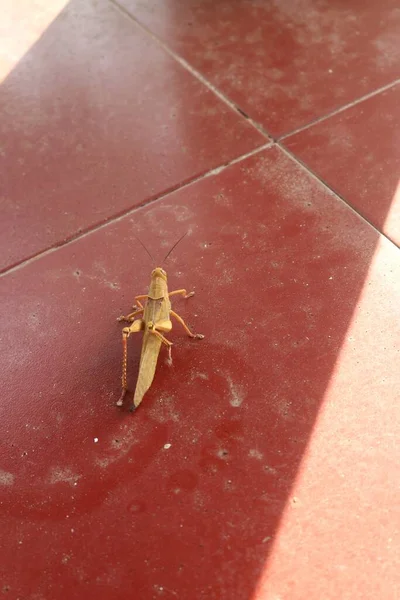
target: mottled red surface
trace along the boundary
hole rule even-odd
[[[400,53],[399,49],[400,21],[399,4],[397,0],[382,0],[378,2],[331,0],[277,0],[273,1],[189,0],[182,2],[175,0],[120,0],[120,4],[124,6],[135,19],[156,34],[252,118],[262,124],[271,135],[279,137],[380,87],[390,84],[400,76]]]
[[[279,143],[257,151],[269,140],[218,96],[111,3],[72,1],[19,60],[15,59],[22,36],[32,39],[50,4],[25,5],[23,21],[13,4],[6,14],[12,35],[0,41],[0,68],[14,64],[0,85],[3,217],[0,331],[0,594],[9,600],[153,599],[278,600],[395,600],[400,593],[399,440],[400,249],[380,232],[392,208],[387,192],[396,182],[396,150],[389,124],[397,119],[396,87],[284,140],[292,156]],[[172,305],[205,340],[190,340],[177,323],[169,336],[174,343],[172,367],[163,348],[153,385],[135,414],[129,413],[130,394],[122,410],[115,406],[121,388],[121,325],[115,317],[130,310],[134,295],[146,292],[153,264],[134,235],[144,241],[158,263],[184,231],[189,233],[165,263],[171,290],[183,287],[196,292],[192,299],[176,299]],[[319,61],[321,48],[331,43],[325,15],[315,9],[308,17],[327,37],[309,50]],[[129,339],[129,385],[134,390],[140,349],[140,334]],[[169,2],[156,15],[179,45],[183,33],[169,26],[169,10],[185,15],[184,6]],[[381,2],[370,14],[380,14],[379,31],[390,31],[394,16]],[[370,182],[367,204],[355,181],[377,172],[379,156],[383,171]],[[234,2],[232,12],[237,28],[250,26]],[[172,127],[168,110],[177,95],[180,107]],[[364,10],[354,1],[342,6],[346,14]],[[299,19],[306,20],[310,4],[298,3]],[[68,150],[82,137],[81,159]],[[356,93],[354,78],[342,84],[349,95]],[[251,96],[251,78],[242,81],[242,94]],[[376,65],[386,57],[378,44],[375,49]],[[202,17],[217,26],[204,2]],[[362,152],[369,140],[372,157],[368,163]],[[180,151],[183,138],[190,141],[185,159]],[[304,126],[305,112],[290,108]],[[270,4],[282,15],[288,3]],[[205,52],[195,33],[190,44]],[[328,108],[313,98],[315,113]],[[241,52],[230,45],[233,65]],[[276,99],[281,121],[287,108]],[[230,43],[228,30],[219,41]],[[319,179],[324,179],[345,201]]]
[[[72,0],[3,82],[0,97],[0,138],[3,175],[3,212],[0,231],[4,246],[0,261],[0,268],[5,268],[63,241],[137,205],[141,204],[269,141],[188,73],[114,6],[105,2]]]
[[[338,114],[302,132],[286,138],[283,144],[376,227],[387,235],[398,245],[400,244],[400,146],[400,83],[388,90]]]

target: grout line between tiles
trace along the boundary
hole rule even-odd
[[[81,239],[107,226],[117,222],[139,210],[160,201],[169,195],[207,178],[218,174],[227,168],[248,158],[259,153],[273,145],[272,141],[264,144],[254,149],[208,171],[192,178],[181,184],[174,186],[154,197],[138,205],[129,208],[119,213],[104,221],[94,225],[77,234],[75,234],[64,240],[17,263],[0,271],[0,278],[5,276],[24,267],[33,262]]]
[[[277,142],[275,145],[281,149],[289,158],[295,162],[313,178],[319,182],[339,199],[349,209],[366,223],[380,236],[384,238],[396,248],[400,250],[400,247],[389,237],[379,229],[361,213],[357,210],[339,193],[328,184],[328,183],[312,170],[295,155],[284,146]]]
[[[274,137],[265,130],[262,125],[255,121],[244,111],[236,104],[221,92],[199,72],[190,65],[187,61],[174,51],[147,27],[138,20],[124,7],[119,4],[118,0],[109,0],[111,4],[134,23],[148,35],[182,66],[186,69],[221,100],[237,113],[238,113],[248,120],[260,133],[270,139],[272,144],[275,144],[294,161],[298,163],[302,168],[329,190],[352,211],[373,228],[377,233],[385,238],[397,248],[400,248],[389,237],[378,229],[363,215],[359,212],[304,163],[298,158],[279,143],[287,138],[303,131],[371,98],[392,88],[400,83],[400,79],[397,79],[366,94],[292,131],[279,137]]]
[[[108,0],[112,5],[134,23],[158,44],[172,57],[234,111],[244,117],[256,129],[263,135],[275,142],[279,142],[330,118],[374,96],[386,91],[400,83],[400,79],[397,79],[366,94],[357,98],[354,100],[333,110],[328,113],[309,122],[308,123],[281,136],[275,137],[266,130],[261,124],[254,120],[234,102],[225,95],[192,66],[182,57],[173,50],[146,26],[133,15],[126,8],[119,4],[118,0]]]
[[[100,223],[94,225],[90,227],[78,234],[73,235],[67,239],[48,248],[9,267],[0,272],[0,278],[20,269],[37,260],[77,241],[107,226],[117,222],[130,215],[150,205],[162,200],[171,194],[207,178],[218,174],[227,168],[263,151],[268,148],[276,146],[312,177],[320,183],[342,202],[354,213],[376,231],[378,235],[383,237],[398,249],[400,248],[397,244],[381,231],[362,214],[359,212],[338,193],[304,163],[299,158],[280,143],[271,141],[233,159],[206,172],[192,178],[180,185],[174,186],[158,195],[140,204],[125,210]]]
[[[236,104],[220,91],[198,71],[193,67],[183,58],[173,50],[149,29],[132,15],[126,8],[119,4],[118,0],[109,0],[111,4],[125,16],[130,19],[133,23],[149,36],[168,54],[173,58],[185,69],[212,92],[215,95],[237,114],[239,114],[243,117],[260,133],[267,138],[273,139],[271,135],[264,129],[262,125],[255,121],[244,111]]]
[[[361,103],[373,97],[394,87],[400,83],[400,79],[397,79],[392,82],[358,98],[357,99],[338,108],[320,117],[315,119],[308,123],[296,129],[277,138],[276,141],[280,142],[288,138],[328,119],[334,116],[343,112],[348,109]]]

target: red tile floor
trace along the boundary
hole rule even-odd
[[[107,0],[4,0],[0,27],[1,373],[0,532],[0,597],[9,600],[166,600],[177,598],[184,600],[394,600],[400,597],[400,374],[399,367],[400,327],[400,12],[397,0],[368,3],[319,0],[231,1]],[[135,414],[129,413],[130,395],[122,409],[115,407],[120,391],[122,348],[119,315],[130,311],[134,295],[146,292],[151,270],[185,231],[187,235],[165,263],[171,289],[184,287],[197,293],[191,300],[177,299],[173,307],[206,339],[191,341],[177,325],[169,336],[174,342],[172,367],[163,349],[153,385]],[[129,339],[129,384],[134,389],[140,349],[140,335]],[[152,263],[135,236],[145,243],[155,258]]]

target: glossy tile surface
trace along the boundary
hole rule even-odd
[[[207,0],[180,2],[176,0],[121,0],[122,4],[141,22],[184,58],[252,118],[262,124],[274,138],[288,133],[400,77],[400,13],[398,0],[385,0],[371,3],[335,0],[279,0],[272,2],[225,0],[211,3]]]
[[[397,600],[400,596],[399,444],[400,250],[377,230],[399,243],[398,191],[399,11],[396,2],[365,3],[350,1],[193,2],[125,0],[124,8],[105,0],[4,1],[0,21],[0,270],[17,264],[0,275],[0,596],[12,600],[169,600]],[[115,406],[121,386],[121,327],[115,317],[130,310],[135,294],[146,292],[151,270],[186,231],[187,235],[165,262],[171,290],[184,287],[197,293],[192,299],[176,299],[172,305],[205,340],[190,340],[177,322],[169,336],[174,343],[172,367],[162,350],[153,386],[135,414]],[[129,388],[136,384],[141,339],[139,334],[129,339]],[[252,124],[252,118],[283,140],[259,152],[268,140]],[[360,102],[360,96],[387,84],[375,97]],[[295,134],[294,130],[322,117],[322,121]],[[225,96],[251,119],[226,105]],[[135,236],[148,245],[152,261]]]
[[[276,146],[182,189],[2,277],[0,327],[3,352],[0,363],[1,399],[0,493],[1,497],[0,579],[8,598],[96,599],[153,598],[234,599],[319,598],[392,599],[396,598],[399,461],[395,458],[398,429],[400,253]],[[153,387],[135,414],[113,406],[120,392],[121,326],[113,319],[130,308],[134,294],[145,292],[152,264],[131,234],[135,233],[149,246],[157,263],[184,230],[190,233],[167,261],[170,289],[184,287],[197,291],[193,298],[174,302],[175,309],[206,339],[192,342],[174,325],[173,367],[168,367],[162,354]],[[129,376],[133,387],[141,340],[130,339]]]
[[[18,6],[6,4],[6,35],[1,38],[0,69],[0,100],[1,250],[0,267],[4,268],[60,243],[72,236],[150,199],[267,142],[242,116],[232,110],[199,82],[113,5],[102,1],[71,0],[63,10],[61,1],[55,8],[44,1],[19,7],[24,19],[19,21]]]
[[[284,140],[283,144],[351,205],[379,229],[400,246],[400,84],[389,90],[362,102],[312,127]]]

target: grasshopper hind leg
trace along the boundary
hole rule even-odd
[[[127,389],[123,389],[121,395],[119,399],[116,403],[116,406],[122,406],[123,404],[124,399],[128,391]]]
[[[127,380],[127,342],[130,334],[139,331],[143,329],[143,322],[140,318],[132,323],[129,327],[124,327],[122,333],[123,354],[122,363],[122,388],[121,395],[119,399],[116,404],[118,406],[122,406],[125,396],[128,391]]]

